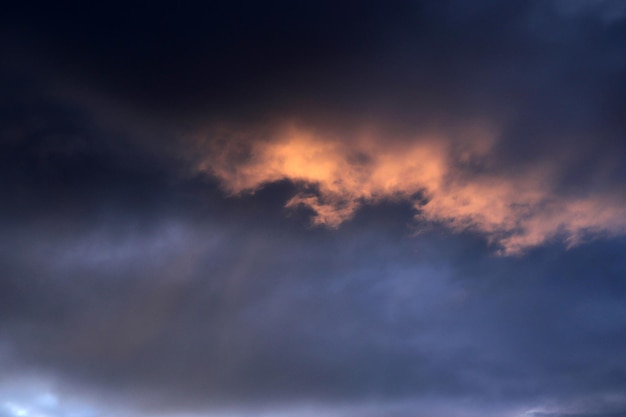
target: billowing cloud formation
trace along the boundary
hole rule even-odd
[[[591,236],[620,234],[626,232],[626,200],[618,187],[601,190],[585,189],[569,194],[561,194],[556,184],[564,168],[558,162],[536,163],[514,173],[493,169],[495,155],[493,149],[498,139],[495,132],[485,128],[468,127],[456,141],[441,133],[424,134],[420,137],[401,140],[364,133],[354,138],[327,137],[309,130],[292,127],[282,129],[269,140],[221,142],[209,150],[209,157],[201,162],[198,169],[217,176],[229,192],[236,194],[255,191],[270,183],[289,179],[300,187],[298,191],[285,205],[289,208],[304,206],[314,211],[313,224],[336,228],[351,217],[362,204],[374,204],[383,200],[406,200],[412,202],[418,220],[445,224],[455,231],[475,230],[483,233],[506,254],[515,254],[554,238],[563,239],[570,247]]]

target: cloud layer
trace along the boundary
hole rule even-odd
[[[324,2],[317,1],[196,2],[195,6],[94,2],[67,7],[59,3],[9,5],[0,16],[0,393],[1,417],[197,416],[460,417],[624,416],[626,384],[626,261],[626,114],[626,15],[622,1],[477,0]]]

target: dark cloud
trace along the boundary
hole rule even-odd
[[[261,4],[226,2],[176,7],[108,3],[104,5],[16,7],[5,14],[7,30],[15,39],[41,46],[37,52],[81,84],[86,84],[138,105],[159,109],[168,116],[189,117],[192,113],[202,118],[250,116],[256,118],[290,115],[307,119],[321,112],[326,120],[335,117],[339,124],[348,123],[350,116],[400,119],[409,124],[447,123],[454,117],[484,116],[498,117],[523,116],[524,126],[534,118],[546,128],[552,126],[560,131],[599,117],[620,124],[619,104],[624,82],[621,49],[624,39],[623,16],[605,20],[602,5],[587,13],[564,13],[555,2],[480,2],[467,6],[463,2],[449,1],[434,3],[404,1],[389,5],[379,2],[308,2],[294,3],[277,1]]]
[[[0,415],[78,416],[239,412],[298,415],[430,415],[437,416],[618,417],[626,407],[626,345],[625,180],[624,98],[626,94],[625,11],[618,1],[497,1],[401,1],[391,5],[380,2],[222,2],[192,6],[118,4],[10,6],[0,19],[4,63],[0,73],[0,338]],[[311,220],[336,229],[312,227]]]

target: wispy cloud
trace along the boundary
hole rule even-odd
[[[554,238],[562,240],[569,246],[576,245],[586,238],[624,233],[626,229],[626,201],[614,190],[597,191],[589,189],[573,194],[561,193],[557,188],[557,182],[564,168],[553,161],[549,164],[536,163],[514,173],[492,168],[497,134],[491,129],[470,127],[460,139],[437,133],[422,134],[412,138],[389,138],[367,131],[348,139],[291,126],[280,129],[268,140],[247,141],[245,135],[230,135],[241,139],[224,146],[211,148],[198,166],[199,170],[218,177],[227,191],[235,195],[255,191],[267,184],[288,179],[298,186],[298,193],[285,203],[288,208],[303,206],[314,211],[313,224],[336,228],[351,218],[362,204],[375,204],[383,200],[406,200],[414,206],[416,220],[444,224],[455,231],[474,230],[485,234],[503,254],[516,254]]]

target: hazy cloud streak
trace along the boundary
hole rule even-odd
[[[226,146],[212,147],[197,169],[218,177],[226,190],[234,195],[256,191],[269,183],[288,180],[298,185],[299,192],[285,203],[288,208],[303,206],[314,211],[313,224],[336,228],[352,217],[362,204],[375,204],[383,200],[406,200],[412,203],[418,220],[445,224],[454,231],[473,230],[483,233],[505,254],[516,254],[554,238],[563,239],[570,247],[591,236],[623,234],[626,230],[626,203],[616,190],[586,190],[574,195],[559,193],[557,182],[566,167],[558,164],[536,164],[513,174],[492,169],[497,134],[487,129],[467,128],[467,137],[453,138],[440,133],[423,134],[415,138],[392,140],[368,131],[351,138],[327,136],[292,126],[280,129],[268,140],[245,141],[245,135],[229,135],[240,138]]]

